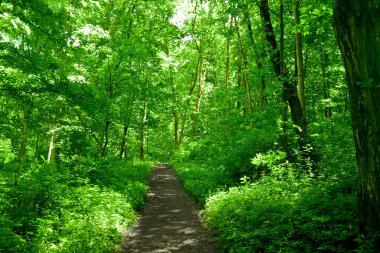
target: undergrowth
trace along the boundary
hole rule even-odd
[[[199,204],[204,205],[208,197],[213,194],[225,188],[234,184],[233,175],[231,172],[222,166],[215,168],[205,165],[186,163],[173,163],[174,167],[177,174],[185,191],[189,193],[194,200]]]
[[[260,157],[260,161],[264,163],[272,163],[270,168],[271,172],[269,176],[263,175],[260,180],[251,183],[247,178],[243,185],[226,190],[210,197],[207,201],[205,208],[205,216],[207,222],[219,239],[221,247],[231,252],[346,252],[356,247],[354,240],[358,235],[355,213],[355,202],[352,190],[353,181],[350,176],[340,180],[333,180],[321,181],[302,175],[289,163],[273,162],[274,157],[279,157],[274,152]]]
[[[186,191],[198,202],[202,204],[204,209],[204,220],[217,239],[222,251],[231,253],[276,252],[377,252],[376,242],[380,240],[379,235],[362,235],[358,228],[355,197],[357,168],[355,159],[351,133],[349,128],[341,128],[347,122],[339,118],[335,121],[325,121],[319,124],[310,125],[314,133],[313,137],[318,151],[322,158],[317,172],[306,169],[299,154],[293,134],[289,135],[293,143],[290,147],[294,155],[292,161],[282,152],[273,139],[262,136],[260,130],[250,131],[251,135],[241,142],[228,142],[226,146],[214,147],[210,145],[200,146],[196,153],[184,153],[180,150],[178,156],[185,161],[183,163],[173,162],[174,166]],[[221,152],[226,150],[235,150],[235,152]],[[247,160],[249,150],[251,155]],[[233,165],[232,160],[238,161]],[[333,137],[327,133],[334,133]],[[175,156],[174,161],[179,160]],[[202,141],[207,144],[207,140]]]
[[[80,157],[64,161],[59,166],[42,163],[30,165],[20,176],[15,187],[12,176],[2,171],[0,180],[2,184],[0,210],[0,252],[102,252],[117,251],[122,239],[122,232],[136,220],[136,210],[140,208],[144,202],[147,190],[148,176],[152,164],[134,161],[127,163],[112,159],[100,160],[85,159]]]

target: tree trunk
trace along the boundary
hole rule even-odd
[[[245,18],[247,21],[247,25],[249,38],[253,47],[255,56],[255,60],[256,66],[259,72],[260,78],[260,88],[261,96],[260,103],[260,107],[264,107],[267,103],[267,99],[265,93],[266,85],[264,75],[262,72],[262,63],[259,56],[258,49],[256,48],[256,44],[254,39],[252,26],[250,18],[249,12],[247,9],[244,13]]]
[[[173,79],[174,78],[170,77],[170,81],[172,88],[173,109],[174,125],[174,145],[175,149],[178,149],[180,145],[179,144],[179,115],[177,105],[177,99],[176,88],[174,84]]]
[[[334,13],[334,26],[336,33],[337,39],[346,70],[346,75],[350,100],[353,129],[355,141],[357,162],[359,170],[357,195],[359,220],[361,230],[366,233],[373,232],[380,232],[380,70],[380,21],[379,2],[375,0],[335,0]]]
[[[49,162],[54,161],[54,155],[55,157],[54,150],[54,133],[52,130],[51,137],[49,147],[48,154],[47,163],[51,163]]]
[[[147,103],[148,102],[144,101],[144,106],[142,112],[142,122],[140,134],[140,159],[143,160],[144,160],[145,156],[145,143],[146,137],[145,133],[146,129],[146,122],[148,109],[147,108]]]
[[[240,56],[239,54],[239,58],[237,62],[237,74],[236,72],[237,80],[237,89],[239,93],[238,99],[236,103],[236,107],[239,111],[240,110],[242,106],[241,105],[241,92],[240,92],[242,89],[242,70]],[[243,110],[243,115],[244,113],[244,108]]]
[[[202,92],[203,72],[203,61],[202,56],[200,51],[199,54],[200,59],[198,75],[198,88],[197,99],[196,103],[195,112],[192,116],[192,121],[191,126],[190,137],[194,137],[195,136],[197,120],[199,111],[200,111],[200,107]]]
[[[111,123],[110,119],[109,121],[108,119],[105,124],[105,130],[104,137],[105,141],[101,149],[101,153],[100,155],[101,157],[105,156],[106,153],[109,140],[109,130]]]
[[[288,129],[288,104],[285,98],[283,96],[283,105],[281,117],[281,126],[280,143],[283,149],[286,153],[288,158],[291,156],[289,146],[288,133],[287,135]],[[284,7],[283,0],[281,0],[280,3],[280,72],[282,77],[285,74],[284,61],[284,18],[283,20],[284,14]]]
[[[306,120],[303,111],[300,100],[297,94],[297,86],[291,79],[291,77],[285,63],[281,62],[281,56],[277,46],[277,42],[274,33],[273,25],[271,21],[268,0],[260,0],[260,14],[265,28],[266,38],[270,46],[268,49],[270,51],[271,61],[278,78],[283,86],[283,90],[284,100],[288,102],[291,112],[291,117],[293,122],[296,126],[295,128],[301,153],[305,160],[309,160],[312,164],[312,169],[316,170],[315,165],[320,161],[315,151],[310,137]]]
[[[328,55],[326,50],[322,50],[321,57],[322,79],[323,77],[323,97],[326,103],[328,102],[329,104],[325,106],[325,117],[329,119],[331,119],[332,115],[332,109],[330,105],[330,98],[331,100],[330,91],[330,86],[327,72],[328,60]]]
[[[27,145],[28,139],[28,119],[29,117],[24,116],[21,120],[21,142],[19,151],[18,156],[18,165],[17,170],[14,176],[14,185],[17,186],[18,179],[25,166],[26,154]]]
[[[226,74],[225,79],[226,95],[226,99],[228,95],[229,84],[230,74],[230,44],[232,28],[233,23],[232,21],[232,17],[229,17],[230,21],[230,26],[227,32],[227,36],[226,51]]]
[[[299,0],[294,0],[293,7],[295,24],[297,30],[295,35],[296,47],[296,54],[297,70],[297,74],[298,84],[297,82],[298,95],[300,102],[304,115],[305,119],[306,117],[305,111],[306,109],[305,105],[304,78],[304,68],[303,57],[302,42],[302,38],[300,28],[300,16],[299,7],[300,5]]]
[[[246,91],[246,95],[248,107],[250,113],[249,117],[251,118],[250,121],[250,127],[253,128],[253,121],[252,117],[254,112],[254,108],[252,98],[251,87],[248,76],[248,60],[242,43],[241,36],[239,30],[239,26],[236,20],[235,18],[235,20],[236,31],[237,35],[239,44],[240,53],[242,57],[243,61],[243,78],[245,85]]]
[[[199,55],[195,71],[194,78],[190,87],[187,99],[186,98],[184,113],[182,119],[181,125],[181,129],[179,135],[179,146],[181,145],[184,135],[184,131],[187,119],[187,113],[191,98],[192,95],[195,89],[197,83],[198,77],[199,68],[201,63],[201,55]]]
[[[178,149],[180,145],[179,140],[179,116],[178,111],[176,108],[174,111],[174,133],[175,145],[175,149]]]
[[[123,159],[123,155],[126,159],[126,144],[128,136],[129,128],[129,121],[128,123],[124,125],[123,132],[123,136],[120,148],[119,157],[121,159]]]
[[[325,102],[325,103],[331,99],[330,92],[330,87],[328,79],[327,69],[328,63],[328,54],[326,50],[322,50],[321,57],[322,79],[323,77],[323,94]],[[332,117],[332,108],[329,101],[328,103],[329,103],[329,105],[326,105],[324,111],[325,117],[331,119]]]

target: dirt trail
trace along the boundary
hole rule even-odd
[[[164,165],[160,165],[153,168],[150,181],[150,189],[147,203],[136,226],[132,229],[127,237],[126,242],[123,246],[123,252],[138,253],[160,253],[175,252],[188,253],[192,252],[197,253],[217,253],[215,244],[203,227],[199,217],[199,213],[192,201],[183,190],[173,171]]]

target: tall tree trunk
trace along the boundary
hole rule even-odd
[[[300,28],[300,13],[299,8],[300,4],[299,0],[294,0],[293,5],[294,17],[296,28],[297,30],[295,35],[296,47],[296,54],[297,70],[297,74],[298,84],[297,82],[298,95],[300,102],[304,115],[305,119],[306,118],[306,114],[305,99],[305,94],[304,89],[305,91],[304,80],[304,70],[303,57],[302,42],[302,38]]]
[[[237,62],[237,88],[239,93],[238,99],[236,103],[236,107],[239,111],[240,110],[242,106],[241,105],[241,95],[240,91],[242,90],[242,79],[243,81],[242,74],[242,69],[240,57],[240,53],[239,56],[239,58]],[[243,108],[243,112],[244,114],[244,110]]]
[[[144,160],[145,156],[145,151],[146,133],[146,123],[148,110],[147,103],[148,102],[144,101],[144,106],[143,106],[141,122],[140,137],[140,159],[143,160]]]
[[[174,138],[175,149],[178,149],[180,145],[179,138],[179,116],[177,108],[176,110],[175,108],[173,113],[174,115]]]
[[[267,99],[265,93],[266,85],[264,75],[262,72],[262,64],[257,47],[256,46],[255,39],[254,39],[252,26],[249,13],[249,10],[245,10],[244,14],[245,18],[247,21],[247,25],[249,38],[253,47],[255,56],[255,63],[260,75],[260,88],[261,96],[260,103],[260,107],[264,107],[267,103]]]
[[[51,131],[51,137],[49,147],[48,154],[47,163],[52,163],[50,162],[54,161],[54,155],[55,157],[54,150],[54,131]]]
[[[358,175],[357,204],[361,230],[365,232],[380,232],[380,70],[380,21],[379,2],[375,0],[335,0],[334,13],[334,26],[336,33],[337,39],[346,70],[346,75],[350,100],[353,130],[355,141],[357,159],[359,171]]]
[[[182,119],[181,125],[181,129],[179,135],[179,145],[181,145],[184,136],[184,132],[187,119],[187,113],[191,98],[192,95],[195,89],[198,79],[198,74],[201,62],[202,59],[200,53],[199,55],[195,71],[194,77],[191,84],[189,91],[188,96],[185,103],[185,109]]]
[[[108,119],[105,124],[105,128],[104,137],[105,140],[103,145],[101,149],[101,153],[100,155],[101,157],[105,156],[107,149],[107,148],[109,141],[109,130],[111,123],[110,119],[109,121]]]
[[[331,99],[330,92],[330,87],[328,79],[327,69],[328,63],[328,54],[326,50],[322,50],[321,57],[322,79],[323,77],[323,94],[325,102],[325,103]],[[329,105],[326,105],[324,111],[325,117],[331,119],[332,117],[332,108],[329,101],[328,103],[329,103]]]
[[[98,146],[96,154],[98,156],[100,156],[103,144],[102,144],[104,140],[103,141],[104,134],[102,138],[98,138],[94,132],[90,130],[92,129],[91,128],[87,126],[82,116],[81,115],[80,111],[76,110],[75,111],[75,112],[82,126],[96,142]]]
[[[248,61],[246,53],[243,46],[238,24],[235,18],[235,24],[237,36],[239,44],[240,53],[242,57],[243,61],[243,78],[245,85],[246,91],[246,95],[248,107],[250,115],[248,116],[252,119],[250,119],[250,127],[253,128],[253,121],[252,117],[254,113],[254,107],[252,99],[251,86],[249,81],[248,72],[249,71],[248,66]]]
[[[34,154],[34,158],[36,161],[40,159],[39,144],[41,136],[39,128],[37,131],[35,145],[34,143],[35,148],[33,149],[35,149]]]
[[[126,153],[126,146],[129,130],[129,122],[125,124],[123,130],[123,136],[120,148],[119,154],[119,158],[122,159],[123,159],[124,156],[125,160],[127,156]]]
[[[18,156],[19,158],[19,171],[22,171],[23,167],[24,169],[26,155],[26,151],[28,138],[27,133],[28,135],[28,123],[24,116],[21,121],[21,134],[22,132],[21,138],[21,142]]]
[[[135,96],[133,93],[129,98],[128,102],[129,108],[128,113],[126,113],[124,121],[123,132],[119,153],[119,158],[122,159],[127,160],[127,143],[130,126],[131,121],[132,119],[132,115],[134,110],[135,100]]]
[[[288,110],[289,106],[284,96],[283,98],[284,102],[282,110],[281,119],[281,127],[280,142],[282,147],[286,153],[289,158],[290,156],[289,146],[288,133],[287,135],[288,129]],[[280,0],[280,53],[280,70],[281,76],[285,76],[284,57],[284,5],[283,0]]]
[[[297,86],[291,79],[289,72],[286,67],[285,63],[281,63],[281,56],[277,46],[277,42],[274,33],[273,25],[271,21],[268,0],[260,0],[260,14],[265,28],[266,38],[270,46],[269,50],[271,57],[271,62],[278,77],[283,86],[284,99],[288,102],[291,112],[291,117],[293,122],[296,126],[295,131],[298,137],[298,141],[301,153],[304,158],[311,161],[313,170],[315,169],[315,165],[320,161],[315,151],[308,129],[307,123],[303,111],[300,100],[297,94]]]
[[[194,137],[195,136],[197,120],[199,111],[200,111],[200,107],[202,92],[203,72],[203,61],[201,52],[199,52],[200,61],[199,65],[198,78],[198,91],[197,96],[196,105],[194,113],[191,118],[192,118],[191,128],[190,133],[190,137]]]
[[[173,79],[174,78],[170,77],[170,81],[172,88],[173,109],[174,127],[174,145],[175,149],[178,149],[180,145],[179,140],[179,115],[177,105],[177,95],[176,88],[174,84]]]
[[[18,179],[25,166],[26,154],[27,145],[28,139],[28,120],[29,116],[23,116],[21,119],[21,141],[18,156],[18,165],[17,170],[14,176],[14,185],[17,186]]]
[[[230,21],[230,26],[227,32],[227,36],[226,51],[226,74],[225,79],[226,95],[226,99],[227,97],[227,93],[229,88],[230,70],[230,44],[231,36],[233,21],[232,17],[231,16],[229,17]]]

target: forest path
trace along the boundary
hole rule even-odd
[[[215,244],[202,225],[198,211],[193,202],[184,191],[175,174],[167,165],[159,165],[154,167],[151,173],[150,184],[150,189],[146,205],[136,226],[132,228],[124,245],[122,252],[139,253],[160,253],[175,252],[188,253],[192,252],[197,253],[217,253]]]

